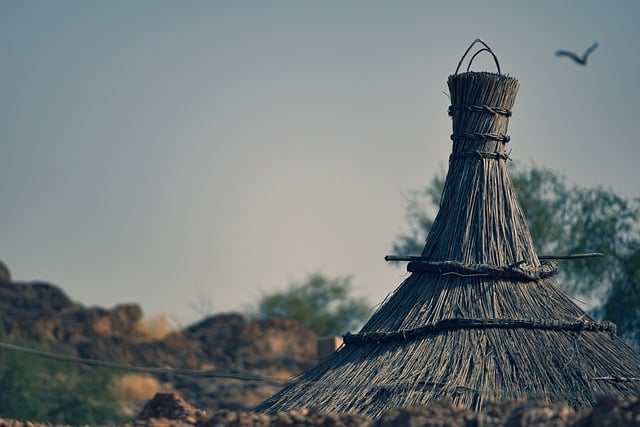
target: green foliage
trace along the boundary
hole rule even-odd
[[[370,312],[370,305],[363,299],[351,297],[351,277],[340,277],[331,279],[320,273],[315,273],[308,276],[305,282],[291,284],[286,291],[268,294],[263,296],[249,315],[252,318],[264,318],[275,317],[292,319],[313,330],[320,336],[340,335],[361,325]]]
[[[640,346],[640,206],[638,201],[628,200],[607,189],[600,187],[590,188],[568,184],[565,177],[551,170],[534,166],[528,168],[511,170],[511,178],[527,220],[538,254],[562,254],[588,252],[601,252],[607,255],[603,258],[561,261],[557,283],[569,291],[589,300],[594,316],[614,321],[618,326],[619,334],[635,344]],[[427,189],[411,192],[406,213],[410,232],[398,235],[392,249],[394,253],[403,255],[420,254],[424,246],[424,240],[433,222],[434,214],[428,210],[439,206],[445,177],[443,173],[435,176]]]
[[[79,425],[98,425],[111,424],[124,421],[112,395],[110,386],[113,376],[103,369],[80,368],[72,364],[18,353],[0,348],[0,418],[6,418],[58,424]],[[23,345],[34,348],[34,343],[22,343]]]

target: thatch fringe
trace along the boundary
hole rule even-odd
[[[509,265],[524,260],[535,266],[539,265],[524,215],[518,202],[504,162],[497,162],[491,158],[464,157],[467,153],[484,152],[505,155],[505,142],[494,139],[459,138],[453,141],[452,154],[439,212],[434,222],[422,255],[432,261],[457,261],[470,264]],[[499,74],[471,72],[450,76],[448,82],[452,104],[477,105],[512,110],[519,85],[516,79]],[[503,135],[507,134],[509,117],[456,109],[452,117],[453,123],[453,135],[460,135],[477,133]]]

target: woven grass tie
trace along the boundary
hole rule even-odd
[[[355,334],[348,333],[343,336],[343,340],[346,345],[373,344],[379,344],[397,341],[406,341],[415,340],[439,332],[466,329],[523,329],[557,331],[581,332],[585,331],[592,332],[607,332],[612,335],[616,335],[616,324],[606,321],[601,322],[583,321],[570,322],[555,320],[535,320],[504,318],[485,319],[471,318],[450,318],[424,325],[420,327],[392,332],[375,332]]]
[[[407,270],[414,273],[432,273],[444,275],[449,274],[453,274],[461,276],[487,276],[523,281],[534,281],[550,277],[558,273],[558,268],[557,263],[550,261],[542,261],[540,267],[535,267],[528,264],[523,261],[507,266],[498,266],[486,264],[467,264],[456,261],[442,261],[438,262],[428,261],[413,261],[408,263]]]

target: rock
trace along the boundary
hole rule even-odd
[[[518,427],[522,426],[535,427],[561,427],[573,424],[577,417],[576,412],[564,402],[560,402],[548,403],[536,401],[515,401],[513,406],[503,404],[500,406],[508,406],[508,410],[505,411],[505,427]]]
[[[3,311],[44,312],[59,312],[80,307],[75,303],[59,288],[53,285],[43,282],[34,282],[28,283],[11,282],[0,285],[0,307]]]
[[[314,365],[317,352],[317,336],[310,330],[289,319],[265,319],[248,322],[239,313],[227,313],[209,317],[187,328],[183,332],[185,337],[200,344],[204,357],[215,361],[229,369],[258,371],[263,375],[276,373],[282,370],[289,372],[309,368]]]
[[[619,399],[608,397],[604,397],[600,398],[592,410],[583,412],[583,417],[576,423],[576,427],[623,427],[640,426],[640,396],[627,399]]]
[[[452,406],[451,401],[447,399],[423,406],[419,406],[393,409],[385,413],[374,425],[374,427],[416,427],[420,426],[429,427],[465,427],[469,420],[475,419],[477,414],[467,409]]]
[[[142,310],[138,305],[132,304],[117,306],[111,310],[95,307],[86,308],[71,300],[59,287],[43,282],[34,282],[30,283],[1,283],[0,288],[0,309],[3,314],[2,332],[6,336],[31,340],[68,343],[88,341],[97,337],[117,337],[134,338],[136,331],[136,324],[142,319]]]
[[[0,260],[0,283],[5,282],[11,282],[11,276],[10,271],[6,264]]]
[[[273,426],[272,417],[268,415],[255,413],[231,411],[224,409],[220,409],[212,412],[206,422],[201,426],[206,427],[242,427],[246,426],[255,427],[268,427]]]
[[[53,320],[62,313],[76,309],[80,306],[70,300],[68,296],[60,289],[50,284],[42,282],[25,283],[7,282],[0,282],[0,310],[3,314],[0,320],[0,335],[12,339],[42,340],[47,338],[47,332],[38,329],[38,323],[43,319]]]
[[[199,358],[209,364],[209,368],[274,378],[287,379],[300,372],[311,367],[316,363],[317,337],[312,331],[288,319],[271,319],[248,321],[238,313],[227,313],[209,317],[187,328],[182,332],[185,340],[196,346]],[[175,379],[174,387],[183,393],[185,397],[208,409],[223,408],[237,410],[247,410],[276,392],[280,388],[277,383],[254,381],[242,381],[220,378],[197,378],[183,377]]]
[[[159,419],[163,418],[170,420],[181,420],[190,425],[194,425],[206,416],[206,412],[202,410],[197,409],[185,401],[179,394],[173,393],[157,393],[151,400],[147,402],[140,413],[135,417],[134,421],[139,420],[146,420],[154,418]]]

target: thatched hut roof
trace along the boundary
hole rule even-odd
[[[480,411],[489,401],[520,398],[567,401],[574,408],[590,407],[600,395],[640,395],[640,355],[615,335],[615,325],[608,322],[597,322],[577,306],[552,278],[558,267],[553,262],[539,259],[506,167],[507,128],[518,87],[517,79],[499,73],[464,72],[448,78],[451,103],[449,111],[453,121],[453,147],[440,208],[428,237],[422,255],[407,265],[411,274],[380,307],[357,334],[344,335],[345,345],[330,357],[286,385],[280,392],[256,407],[256,411],[272,413],[295,408],[314,407],[333,412],[358,412],[374,417],[392,407],[422,404],[447,397],[455,403]]]

